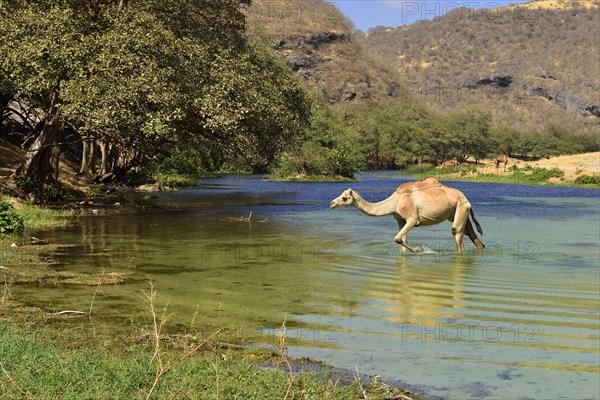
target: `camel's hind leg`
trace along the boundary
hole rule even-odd
[[[454,236],[458,253],[464,252],[464,235],[466,226],[468,219],[470,209],[470,205],[467,203],[458,206],[455,212],[453,220],[452,229],[452,233]]]

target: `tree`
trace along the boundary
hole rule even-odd
[[[506,153],[510,158],[516,150],[517,151],[523,133],[520,130],[505,126],[499,125],[491,128],[490,134],[493,141],[492,144],[493,148],[490,150],[494,154]]]
[[[64,119],[60,108],[63,101],[61,92],[66,82],[73,77],[86,55],[81,46],[84,24],[79,13],[72,9],[62,9],[46,3],[42,5],[16,1],[0,3],[0,90],[14,97],[25,97],[45,110],[45,119],[43,128],[28,150],[27,155],[18,169],[17,174],[44,182],[55,182],[58,176],[59,145]]]
[[[449,122],[450,130],[448,139],[453,152],[458,162],[464,162],[468,156],[472,156],[477,160],[486,156],[488,152],[492,150],[490,138],[491,112],[479,110],[468,109],[465,111],[451,116]]]
[[[79,1],[75,0],[55,0],[41,4],[22,1],[0,2],[0,91],[39,104],[45,111],[44,127],[31,146],[17,174],[44,183],[57,182],[61,133],[66,126],[80,135],[83,141],[81,173],[92,176],[98,173],[101,180],[122,178],[127,170],[155,159],[164,147],[200,146],[205,156],[219,160],[238,160],[262,169],[281,151],[299,138],[308,122],[309,102],[298,81],[262,40],[249,41],[245,33],[245,17],[238,7],[248,0]],[[98,154],[100,158],[99,170],[96,165]]]

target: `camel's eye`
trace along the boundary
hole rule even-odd
[[[348,196],[344,196],[342,199],[343,201],[347,201],[348,200]]]

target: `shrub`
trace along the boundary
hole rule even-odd
[[[436,173],[442,175],[459,173],[462,175],[460,176],[465,176],[470,173],[474,173],[477,172],[477,167],[474,165],[462,165],[454,166],[450,165],[452,166],[447,166],[436,170]]]
[[[405,172],[409,175],[420,175],[418,176],[427,175],[433,173],[435,169],[434,165],[430,163],[423,163],[420,165],[410,165],[405,168]]]
[[[514,168],[510,168],[513,174],[514,179],[518,182],[541,183],[546,181],[551,178],[564,178],[564,171],[556,167],[550,168],[550,169],[526,165],[520,169],[516,167]]]
[[[600,175],[596,174],[596,175],[589,176],[591,175],[582,174],[573,182],[576,184],[589,184],[600,185]]]
[[[23,218],[19,215],[11,204],[0,197],[0,233],[9,233],[21,231],[24,229],[24,223]]]
[[[284,152],[278,159],[275,164],[272,168],[271,171],[276,179],[286,179],[297,175],[301,172],[300,167],[290,155]]]
[[[534,168],[532,174],[531,173],[532,180],[539,181],[546,180],[552,178],[560,178],[564,177],[564,171],[563,171],[556,167],[554,167],[549,169],[545,168]]]

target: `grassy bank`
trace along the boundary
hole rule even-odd
[[[262,370],[255,367],[254,360],[261,357],[250,352],[220,351],[209,350],[195,353],[163,374],[153,390],[157,375],[158,359],[165,368],[174,364],[192,348],[181,349],[162,347],[160,355],[155,354],[155,348],[146,342],[120,343],[89,339],[85,341],[74,339],[76,333],[66,330],[21,328],[0,321],[0,357],[3,377],[0,381],[0,397],[4,399],[34,398],[39,399],[143,399],[149,397],[159,399],[174,398],[205,399],[282,399],[289,390],[288,399],[355,399],[359,393],[357,385],[344,387],[307,373],[296,374],[290,386],[290,374],[277,369]]]
[[[333,176],[311,175],[292,175],[294,176],[280,177],[274,176],[268,179],[275,181],[282,182],[352,182],[356,179],[340,176]]]
[[[527,164],[520,166],[513,165],[504,172],[489,172],[489,168],[477,165],[450,166],[442,168],[435,168],[431,165],[417,166],[410,167],[406,171],[407,175],[421,179],[428,176],[432,176],[440,180],[450,180],[476,182],[507,183],[525,184],[532,185],[558,185],[582,187],[600,187],[600,175],[590,175],[582,174],[573,180],[569,180],[565,178],[565,172],[561,169],[557,167],[547,168],[534,166]]]
[[[153,299],[156,293],[151,290],[146,299],[149,304],[146,326],[128,334],[124,333],[98,334],[90,313],[73,321],[75,317],[50,315],[32,307],[19,309],[19,313],[0,313],[0,399],[181,399],[322,399],[341,400],[367,398],[375,400],[396,399],[417,400],[421,398],[405,390],[392,387],[376,379],[341,370],[307,359],[289,359],[286,354],[285,335],[285,321],[282,327],[277,350],[227,343],[228,331],[216,328],[211,333],[190,331],[179,334],[162,334],[165,314],[154,310]],[[0,297],[0,311],[10,307],[6,287]]]
[[[67,226],[72,223],[72,218],[75,217],[75,211],[68,209],[51,209],[29,204],[25,204],[18,212],[23,217],[25,226],[29,230],[41,230]]]

